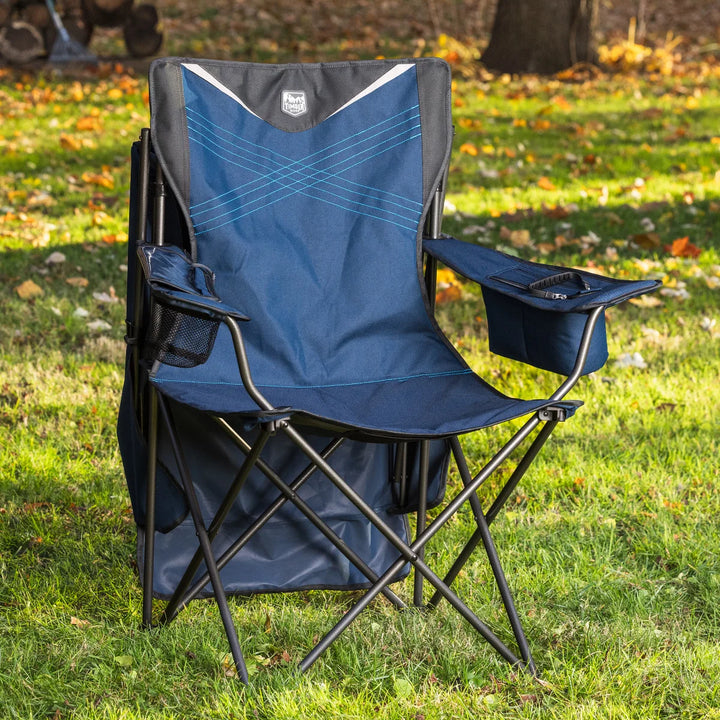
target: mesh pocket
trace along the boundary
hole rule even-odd
[[[149,326],[144,345],[143,359],[151,364],[156,360],[171,366],[190,368],[206,362],[212,350],[219,327],[219,321],[197,315],[183,313],[154,302],[151,313]]]

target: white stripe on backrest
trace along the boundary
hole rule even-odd
[[[183,63],[183,67],[184,67],[209,83],[243,107],[247,111],[259,119],[259,116],[255,113],[236,95],[228,88],[211,75],[200,66],[196,64]]]
[[[406,64],[400,64],[395,66],[354,97],[344,105],[330,115],[329,117],[333,116],[364,97],[370,94],[415,66],[411,63]]]

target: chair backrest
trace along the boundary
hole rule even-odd
[[[243,330],[256,383],[298,387],[375,382],[446,366],[449,348],[436,335],[422,284],[420,240],[423,222],[449,157],[452,138],[449,66],[435,58],[303,65],[266,65],[171,58],[154,61],[150,74],[153,146],[187,218],[193,258],[215,270],[217,294],[252,318]],[[417,357],[408,352],[408,336],[424,338]]]

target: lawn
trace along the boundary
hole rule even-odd
[[[230,676],[226,644],[214,604],[197,601],[170,628],[140,631],[141,595],[135,563],[134,527],[115,438],[115,421],[122,376],[130,144],[148,121],[147,84],[140,74],[110,64],[91,74],[0,72],[0,296],[3,310],[0,343],[0,717],[21,719],[278,718],[720,718],[720,524],[718,413],[720,388],[720,65],[710,61],[674,67],[672,74],[570,74],[562,79],[457,75],[454,112],[456,135],[446,208],[446,232],[529,258],[580,266],[624,277],[663,279],[662,292],[615,309],[608,315],[610,362],[572,391],[586,405],[556,433],[493,527],[542,678],[540,682],[512,671],[443,607],[427,616],[395,613],[379,600],[307,675],[297,675],[295,665],[314,636],[332,625],[352,601],[352,594],[308,593],[233,600],[232,607],[252,673],[249,688]],[[482,302],[477,289],[444,271],[438,297],[441,322],[474,367],[506,391],[531,397],[557,379],[489,354]],[[508,636],[486,566],[479,558],[458,579],[462,593]],[[464,443],[478,463],[506,431],[496,430]],[[453,537],[465,537],[471,524],[467,513],[453,524]]]

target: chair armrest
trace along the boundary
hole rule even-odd
[[[602,314],[595,326],[581,374],[587,374],[598,370],[605,364],[608,354],[603,309],[659,288],[660,283],[652,280],[632,281],[619,280],[583,271],[527,261],[490,249],[444,236],[438,239],[424,240],[424,250],[453,270],[481,285],[486,309],[490,351],[567,377],[576,371],[579,350],[586,325],[593,310],[601,308]]]
[[[656,290],[662,283],[652,280],[627,281],[608,277],[585,271],[523,260],[495,250],[445,236],[438,239],[425,240],[423,249],[455,272],[488,288],[538,309],[564,313],[586,312],[595,308],[613,306],[634,297]]]
[[[230,317],[236,320],[245,321],[249,320],[248,316],[236,309],[226,304],[216,295],[214,287],[214,275],[208,267],[191,261],[180,249],[173,246],[156,246],[148,244],[139,246],[138,256],[153,297],[164,305],[171,307],[176,310],[194,315],[200,315],[219,320]]]

